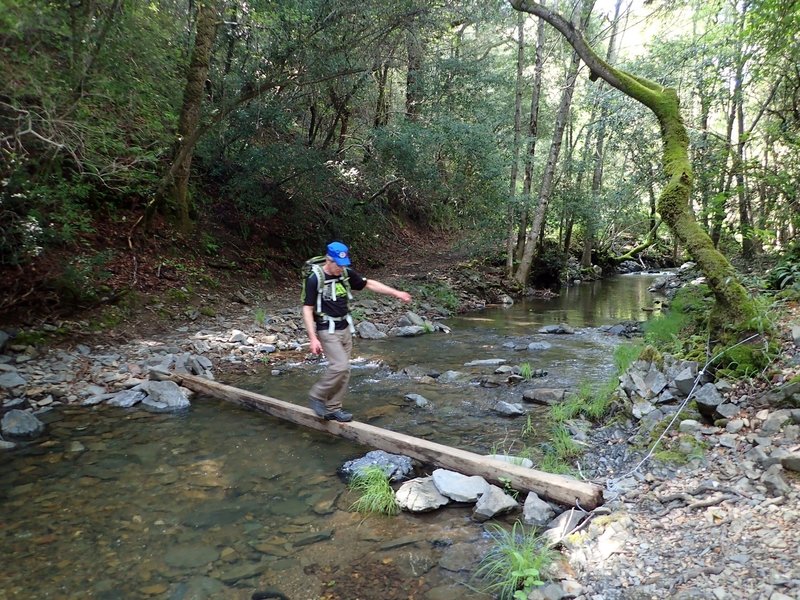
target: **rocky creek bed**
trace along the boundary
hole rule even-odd
[[[769,386],[732,385],[707,380],[695,365],[665,361],[666,366],[639,362],[622,379],[618,392],[629,408],[629,418],[598,430],[577,422],[572,432],[587,448],[579,463],[581,475],[606,487],[606,503],[598,510],[584,513],[526,497],[497,511],[506,520],[521,519],[538,526],[562,528],[557,540],[563,557],[550,574],[551,583],[531,594],[530,598],[578,598],[596,600],[661,598],[702,599],[751,598],[769,600],[800,598],[799,500],[800,436],[800,383],[788,383],[800,370],[800,332],[795,314],[783,327],[782,378]],[[171,369],[224,379],[227,373],[260,370],[279,378],[294,363],[303,361],[305,337],[297,308],[284,308],[256,320],[255,310],[180,326],[169,332],[121,343],[84,344],[47,351],[19,344],[0,332],[0,390],[4,409],[2,446],[13,461],[14,446],[32,437],[47,441],[46,416],[65,407],[144,404],[149,411],[170,411],[184,407],[188,395],[177,389],[159,389],[146,379],[149,368]],[[397,319],[400,308],[390,300],[367,302],[361,332],[363,336],[415,335],[437,330],[436,310]],[[684,465],[650,459],[640,464],[657,435],[658,425],[678,415],[659,445],[686,459]],[[474,564],[486,546],[485,537],[463,534],[460,565]],[[426,535],[437,527],[435,515],[420,516],[412,546],[421,547],[439,537]],[[439,589],[420,589],[417,596],[431,599],[467,597],[446,586]],[[690,392],[698,392],[701,414],[679,413]],[[417,572],[409,566],[394,575],[401,578]],[[160,587],[142,593],[152,596],[167,593]],[[381,598],[409,597],[382,590]],[[443,560],[441,551],[427,559],[430,564]],[[527,401],[560,402],[559,396]],[[569,335],[568,331],[552,331],[553,335]],[[332,580],[337,574],[319,574]],[[561,512],[561,522],[551,522]]]

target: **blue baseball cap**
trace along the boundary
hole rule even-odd
[[[327,256],[339,266],[350,266],[349,251],[347,246],[339,242],[332,242],[327,247]]]

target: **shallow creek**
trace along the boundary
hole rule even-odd
[[[0,578],[0,599],[93,598],[245,599],[257,590],[276,587],[293,600],[465,599],[486,597],[463,586],[487,543],[483,525],[471,521],[469,507],[446,508],[432,514],[366,518],[348,510],[355,498],[336,475],[338,466],[370,449],[201,396],[185,414],[158,415],[138,410],[68,407],[48,414],[48,430],[42,438],[0,457],[0,547],[4,563]],[[351,390],[345,406],[364,422],[477,452],[507,451],[527,420],[503,418],[490,410],[496,401],[520,402],[523,386],[576,388],[581,382],[603,382],[613,370],[613,351],[622,339],[597,330],[599,326],[647,318],[652,298],[646,289],[655,276],[624,276],[565,289],[557,299],[522,303],[507,309],[492,309],[446,321],[453,333],[372,341],[357,340]],[[283,375],[242,378],[229,383],[303,405],[307,391],[324,365],[314,364],[288,369]],[[464,367],[466,362],[492,358],[547,371],[547,376],[515,387],[479,385],[480,379],[492,376],[493,367]],[[460,371],[471,376],[456,384],[421,384],[401,372],[415,365],[424,371]],[[575,335],[538,335],[540,326],[565,322],[578,330]],[[403,399],[406,393],[422,394],[431,404],[420,409]],[[535,340],[551,346],[533,353],[512,348]],[[527,406],[536,422],[540,409]]]

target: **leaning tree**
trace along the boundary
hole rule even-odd
[[[532,14],[548,23],[561,33],[589,68],[591,81],[600,79],[652,110],[659,124],[663,146],[663,173],[667,182],[658,199],[658,211],[675,236],[687,249],[699,268],[704,274],[715,299],[715,307],[711,323],[712,331],[718,332],[747,329],[747,323],[756,315],[755,304],[738,278],[731,264],[714,246],[710,238],[697,222],[689,204],[693,185],[693,173],[688,151],[689,139],[681,114],[677,90],[613,67],[601,58],[589,45],[584,37],[568,19],[538,3],[524,0],[508,0],[514,9]]]

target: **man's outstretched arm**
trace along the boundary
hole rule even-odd
[[[411,302],[412,296],[407,292],[399,290],[373,279],[368,279],[365,288],[376,293],[382,294],[395,297],[406,303]]]

